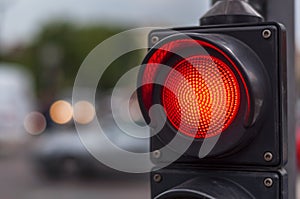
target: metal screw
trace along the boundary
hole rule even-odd
[[[264,181],[264,185],[269,188],[270,187],[273,185],[273,180],[270,178],[265,178]]]
[[[269,29],[264,29],[266,30],[263,30],[262,34],[263,38],[267,39],[271,37],[272,33]]]
[[[161,157],[161,152],[158,150],[156,150],[152,152],[154,158],[157,159]]]
[[[159,37],[155,36],[154,35],[151,39],[152,44],[156,44],[159,40]]]
[[[264,160],[268,162],[270,162],[273,158],[273,154],[270,152],[266,152],[264,155]]]
[[[157,183],[161,182],[162,180],[162,176],[160,174],[156,174],[153,176],[153,180]]]

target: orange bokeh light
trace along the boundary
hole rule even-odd
[[[50,108],[50,116],[52,120],[56,123],[61,124],[65,124],[69,122],[72,118],[73,114],[73,110],[71,105],[69,102],[62,100],[60,100],[53,103]]]

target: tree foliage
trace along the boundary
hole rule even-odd
[[[35,78],[37,94],[40,95],[54,95],[62,89],[72,87],[78,70],[81,64],[90,51],[105,39],[124,30],[123,28],[100,25],[88,26],[81,27],[65,22],[58,22],[54,23],[51,23],[44,26],[33,42],[27,46],[17,48],[4,58],[5,61],[10,61],[20,63],[31,70]],[[129,53],[116,60],[109,68],[101,80],[100,87],[103,90],[111,89],[119,77],[130,68],[137,65],[140,61],[139,57],[136,52],[135,54]],[[112,46],[111,53],[113,53],[112,49],[118,46]],[[135,42],[133,38],[131,42]],[[98,67],[102,67],[100,63]]]

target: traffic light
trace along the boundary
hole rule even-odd
[[[156,167],[151,174],[151,188],[152,198],[159,199],[216,198],[237,199],[245,198],[268,199],[287,199],[288,174],[286,167],[288,153],[287,138],[287,110],[286,39],[284,27],[278,23],[260,22],[258,17],[239,18],[234,14],[224,18],[208,16],[202,18],[202,26],[181,28],[153,30],[149,35],[149,51],[144,60],[138,79],[138,94],[140,106],[145,120],[151,127],[151,144],[152,160]],[[157,103],[161,108],[152,109]]]

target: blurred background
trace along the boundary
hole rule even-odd
[[[150,198],[150,188],[148,175],[126,174],[112,170],[99,163],[89,154],[81,143],[76,133],[74,121],[82,125],[86,125],[86,136],[94,129],[88,128],[100,109],[105,125],[111,131],[110,138],[117,141],[119,130],[111,121],[109,94],[115,83],[122,74],[140,63],[145,52],[141,51],[127,54],[114,61],[106,71],[98,86],[95,107],[89,101],[81,101],[72,106],[72,88],[78,69],[89,52],[106,38],[128,29],[149,26],[157,26],[164,27],[198,25],[198,20],[210,6],[210,0],[153,0],[149,1],[133,0],[22,0],[0,0],[0,143],[0,199],[48,199],[52,198],[67,199],[122,198],[127,199]],[[300,81],[300,3],[296,0],[296,44],[297,48],[296,65],[296,73],[297,85]],[[125,136],[122,140],[125,147],[132,151],[142,152],[147,150],[147,142],[140,144]],[[136,121],[142,123],[135,96],[133,96],[131,112]],[[300,139],[300,101],[295,112],[298,123],[298,134]],[[146,38],[131,38],[130,42],[147,42]],[[91,134],[90,141],[95,141]],[[75,110],[80,114],[73,115]],[[111,46],[112,50],[119,46]],[[100,145],[99,150],[104,150]],[[124,86],[124,92],[128,89]]]

